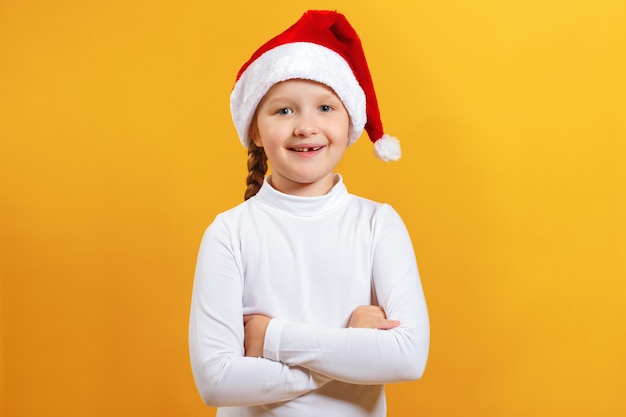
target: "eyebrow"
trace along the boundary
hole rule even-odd
[[[278,96],[272,97],[266,100],[266,103],[271,104],[275,102],[289,102],[294,101],[293,96],[286,95],[282,96]],[[334,100],[343,103],[339,97],[332,93],[325,93],[315,98],[315,101],[319,101]]]

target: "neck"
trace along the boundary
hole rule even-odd
[[[337,183],[338,179],[335,174],[331,174],[326,181],[319,181],[312,183],[301,183],[285,180],[279,177],[275,177],[271,175],[268,176],[268,181],[273,188],[282,193],[302,197],[312,197],[326,195],[333,187]]]

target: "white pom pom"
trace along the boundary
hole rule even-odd
[[[397,161],[401,156],[401,150],[399,140],[386,134],[385,134],[374,143],[374,152],[375,156],[381,160],[386,162],[391,161]]]

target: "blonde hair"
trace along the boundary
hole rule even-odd
[[[263,148],[256,145],[254,139],[258,137],[258,131],[255,113],[249,131],[248,157],[247,162],[248,174],[246,180],[247,187],[244,196],[244,200],[247,200],[257,194],[261,187],[264,181],[265,175],[268,171],[267,156]]]

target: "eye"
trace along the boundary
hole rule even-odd
[[[331,112],[333,109],[333,107],[329,105],[321,105],[319,108],[320,111],[323,112]]]
[[[289,108],[282,108],[277,111],[277,114],[282,116],[291,114],[294,112]]]

